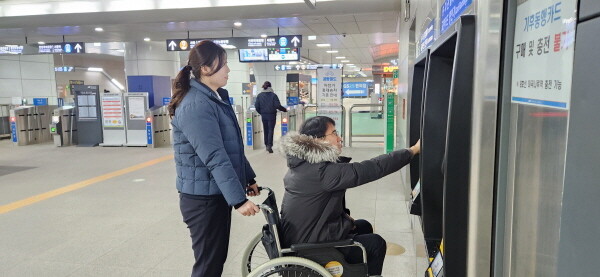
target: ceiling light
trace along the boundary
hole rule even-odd
[[[227,49],[236,49],[236,46],[235,45],[231,45],[227,44],[225,45],[221,45],[222,48]]]
[[[337,53],[340,51],[336,50],[328,50],[325,52],[330,53]]]
[[[341,60],[342,63],[347,63],[351,61],[348,60]]]
[[[308,39],[309,41],[316,40],[317,37],[313,35],[312,36],[308,36]]]
[[[118,49],[114,51],[120,52],[123,53],[126,51],[123,49]]]
[[[346,59],[346,57],[344,56],[340,56],[336,57],[336,59]]]
[[[345,65],[354,67],[356,65],[352,64],[347,64]]]
[[[97,32],[102,32],[105,30],[101,27],[96,27],[95,30]]]
[[[236,22],[234,22],[234,26],[237,27],[241,27],[242,25],[242,23],[238,21]]]
[[[41,41],[38,42],[39,45],[42,45],[47,44],[45,42]]]
[[[331,45],[327,43],[322,43],[320,44],[316,44],[318,48],[319,47],[330,47]]]
[[[90,68],[89,66],[88,71],[97,72],[102,72],[103,70],[103,68],[91,67]]]
[[[400,40],[397,40],[397,42],[400,42]]]
[[[113,79],[115,78],[111,79],[111,82],[121,90],[124,90],[125,89],[123,85],[115,79]]]
[[[143,39],[145,40],[143,41],[146,41],[147,42],[152,40],[148,37],[147,37]]]
[[[266,34],[261,34],[261,38],[266,38],[269,36]]]
[[[94,42],[93,45],[97,47],[101,46],[101,43],[99,42]]]

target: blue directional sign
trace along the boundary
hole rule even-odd
[[[55,53],[72,54],[80,54],[85,53],[85,43],[81,42],[68,42],[66,43],[49,43],[38,45],[38,53],[51,54]]]
[[[43,106],[48,105],[48,98],[33,98],[33,105],[36,106]]]

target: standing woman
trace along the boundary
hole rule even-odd
[[[261,114],[262,124],[263,122],[264,141],[266,149],[269,153],[273,153],[272,149],[273,143],[273,138],[274,130],[276,122],[276,116],[277,110],[281,110],[283,112],[287,112],[287,109],[281,105],[278,96],[274,92],[269,81],[265,81],[262,87],[263,90],[257,97],[255,105],[256,111]]]
[[[181,69],[174,83],[174,93],[168,110],[172,118],[175,159],[177,176],[176,187],[180,194],[180,207],[183,219],[190,230],[195,261],[192,273],[192,277],[216,277],[221,276],[228,250],[231,221],[231,206],[244,216],[254,215],[259,211],[258,207],[246,198],[246,190],[249,196],[259,195],[254,172],[245,156],[241,133],[233,110],[229,102],[228,92],[220,87],[227,85],[229,69],[225,50],[221,46],[206,40],[197,44],[190,52],[187,65]]]

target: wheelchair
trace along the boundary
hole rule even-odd
[[[281,221],[273,191],[266,187],[262,187],[258,190],[268,190],[268,196],[259,206],[265,216],[267,224],[263,225],[262,230],[251,241],[242,254],[242,277],[255,277],[280,276],[284,277],[301,276],[324,277],[368,277],[367,259],[366,250],[361,244],[350,239],[340,241],[321,243],[309,243],[295,244],[288,248],[281,248]],[[347,247],[358,247],[362,250],[363,262],[358,264],[351,264],[346,261],[342,253],[337,249]]]

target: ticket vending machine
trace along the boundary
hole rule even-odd
[[[469,213],[469,190],[471,138],[474,57],[475,47],[475,15],[465,15],[450,29],[434,43],[426,60],[422,96],[420,126],[421,151],[419,161],[419,174],[422,227],[429,258],[436,258],[441,251],[443,242],[443,253],[437,261],[437,266],[444,276],[467,276],[466,269],[468,233],[467,229]],[[413,96],[418,97],[419,86],[413,84]],[[411,116],[418,114],[418,106],[411,109]],[[411,184],[416,180],[415,172],[411,169]],[[416,142],[413,129],[410,143]],[[419,123],[411,122],[413,128]],[[415,74],[420,72],[416,69]]]
[[[149,94],[146,92],[131,92],[127,93],[124,93],[125,105],[126,134],[127,140],[125,146],[136,146],[145,147],[152,144],[152,118],[148,119],[146,116],[147,111],[149,108]]]
[[[78,146],[90,147],[97,146],[102,142],[103,138],[100,98],[99,87],[98,85],[71,85],[75,96],[75,103],[78,138]]]

